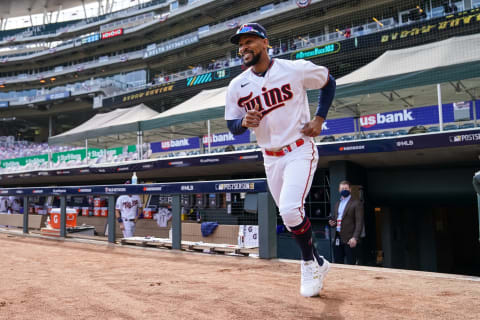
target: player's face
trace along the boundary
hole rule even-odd
[[[268,40],[252,35],[242,35],[239,40],[239,54],[242,58],[245,65],[248,67],[252,66],[258,63],[263,54],[266,54],[266,50],[268,45]]]

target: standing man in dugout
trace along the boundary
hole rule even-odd
[[[142,208],[142,201],[138,195],[121,195],[116,202],[116,211],[115,209],[116,217],[118,222],[124,238],[133,237],[135,232],[136,223],[140,215]]]
[[[340,201],[336,202],[334,213],[332,217],[330,217],[329,223],[332,228],[335,228],[335,237],[332,237],[333,243],[334,262],[342,264],[346,261],[347,264],[355,265],[357,260],[357,252],[358,244],[364,224],[364,211],[363,204],[358,199],[352,199],[350,182],[346,181],[341,181],[339,185],[339,191],[341,196]]]
[[[301,272],[301,285],[300,292],[302,296],[309,297],[318,295],[323,286],[323,280],[329,269],[330,265],[328,261],[318,254],[313,244],[311,223],[305,214],[304,201],[310,189],[318,159],[318,152],[313,139],[321,133],[322,127],[335,94],[335,81],[326,68],[304,60],[291,61],[271,58],[268,54],[269,42],[266,31],[262,26],[256,23],[248,23],[240,27],[230,41],[239,46],[239,53],[247,69],[231,81],[227,90],[225,116],[229,130],[234,134],[241,134],[249,128],[254,129],[259,145],[262,149],[268,185],[275,202],[278,207],[284,224],[292,233],[302,253]],[[319,103],[314,117],[311,121],[306,90],[319,89]]]

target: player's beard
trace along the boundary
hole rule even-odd
[[[249,62],[245,62],[245,59],[244,61],[244,65],[248,67],[252,66],[258,63],[260,59],[261,55],[261,53],[256,54],[255,55],[253,51],[249,51],[249,52],[252,56],[252,58]]]

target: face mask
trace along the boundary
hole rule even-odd
[[[350,191],[346,190],[342,190],[340,193],[341,196],[345,198],[349,196],[350,195]]]

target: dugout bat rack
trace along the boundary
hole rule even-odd
[[[266,179],[246,179],[244,180],[230,180],[183,182],[151,184],[122,185],[93,185],[50,187],[10,188],[0,188],[0,195],[23,197],[24,212],[23,217],[23,233],[28,234],[28,216],[29,198],[35,196],[58,196],[60,200],[60,237],[66,237],[66,196],[71,195],[97,195],[106,196],[108,200],[108,241],[115,244],[115,197],[124,194],[139,194],[172,195],[172,249],[181,250],[181,206],[180,199],[182,194],[239,192],[253,193],[257,194],[259,235],[259,257],[267,259],[276,258],[277,254],[276,227],[276,211],[272,196],[268,191]]]

